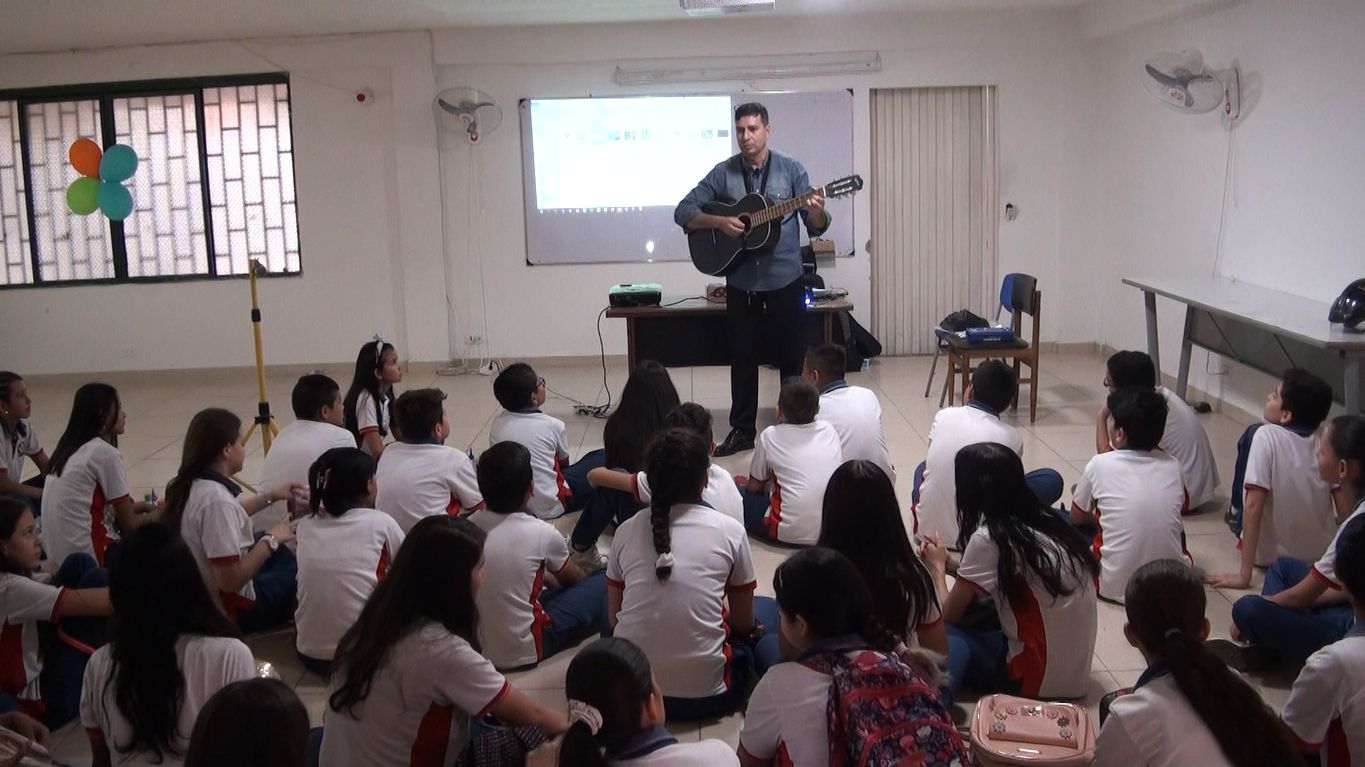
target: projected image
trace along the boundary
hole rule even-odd
[[[530,121],[534,155],[535,203],[539,211],[578,212],[607,212],[625,209],[675,206],[705,172],[733,154],[730,96],[700,96],[692,97],[665,97],[531,100]]]

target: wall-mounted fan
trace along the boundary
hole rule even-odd
[[[482,136],[494,130],[501,124],[502,110],[489,95],[475,89],[466,87],[456,87],[443,90],[435,99],[435,111],[440,128],[451,132],[464,134],[470,143],[477,143]]]
[[[1206,113],[1222,107],[1224,118],[1230,126],[1240,115],[1240,83],[1238,71],[1234,68],[1212,71],[1206,69],[1199,51],[1185,50],[1178,53],[1159,53],[1146,60],[1144,83],[1148,91],[1164,104],[1175,111],[1188,114]]]

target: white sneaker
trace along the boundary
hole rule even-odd
[[[607,558],[600,553],[595,543],[585,550],[578,550],[570,540],[569,544],[570,554],[570,561],[586,574],[605,568]]]

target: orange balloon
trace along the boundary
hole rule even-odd
[[[99,178],[99,169],[102,156],[102,151],[98,144],[88,138],[78,138],[71,146],[69,152],[69,158],[72,166],[83,176],[93,178]]]

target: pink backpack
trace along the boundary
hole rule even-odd
[[[975,758],[982,767],[1003,767],[1009,765],[1047,765],[1051,767],[1084,767],[1093,763],[1095,734],[1086,708],[1071,704],[1045,702],[999,694],[982,697],[976,706],[971,725],[971,741]]]

